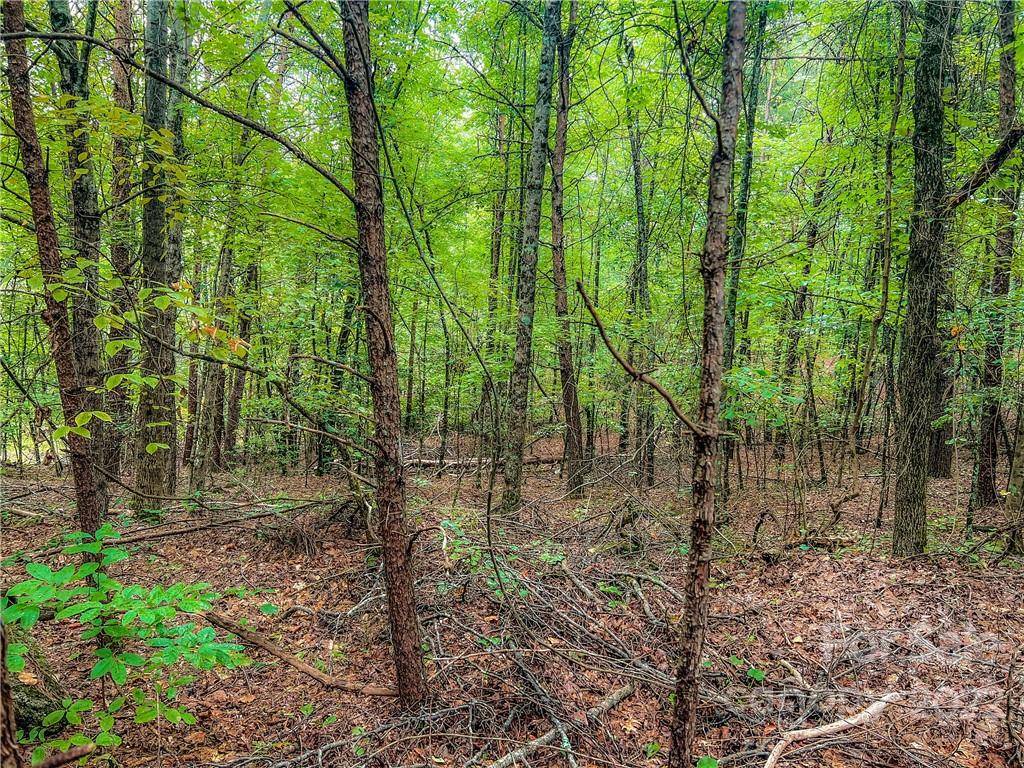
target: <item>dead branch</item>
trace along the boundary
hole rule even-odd
[[[838,734],[854,727],[862,725],[876,718],[892,703],[899,700],[903,694],[899,692],[894,692],[885,695],[860,712],[848,718],[844,718],[821,726],[786,732],[772,751],[764,764],[764,768],[773,768],[779,760],[786,749],[794,743],[811,739]]]
[[[509,768],[521,761],[528,755],[540,748],[550,745],[560,738],[559,728],[554,727],[541,736],[527,743],[496,761],[490,764],[487,768]],[[635,688],[633,684],[629,683],[611,694],[595,706],[588,710],[586,714],[588,721],[593,721],[606,714],[634,692]]]
[[[210,611],[203,615],[213,625],[232,633],[248,644],[258,647],[329,688],[333,688],[367,696],[379,696],[392,697],[397,696],[397,691],[391,688],[372,685],[363,685],[359,683],[330,676],[279,647],[261,634],[246,629],[223,615]]]
[[[581,280],[576,280],[576,286],[592,318],[605,345],[616,361],[633,379],[643,382],[656,391],[668,405],[676,417],[692,432],[699,435],[711,436],[717,432],[716,428],[698,424],[691,419],[682,411],[668,391],[656,380],[646,373],[640,371],[630,364],[613,345],[602,322],[599,317],[596,310],[584,288]]]

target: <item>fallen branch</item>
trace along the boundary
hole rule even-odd
[[[367,696],[381,696],[390,697],[397,696],[397,691],[390,688],[371,685],[363,685],[357,682],[335,678],[325,673],[282,649],[261,634],[246,629],[223,615],[211,611],[204,614],[205,618],[213,625],[232,633],[248,644],[258,647],[298,670],[318,681],[326,687],[342,690]]]
[[[540,748],[551,745],[559,739],[561,735],[559,728],[554,727],[543,735],[525,744],[489,765],[488,768],[509,768],[521,761],[528,755]],[[634,684],[630,683],[611,694],[595,706],[588,710],[586,714],[588,721],[593,721],[606,714],[634,692]]]
[[[902,693],[894,692],[882,697],[860,712],[848,718],[844,718],[821,726],[786,732],[772,751],[764,764],[764,768],[773,768],[779,760],[786,748],[794,743],[824,736],[831,736],[845,731],[851,728],[862,725],[876,718],[892,703],[902,698]]]

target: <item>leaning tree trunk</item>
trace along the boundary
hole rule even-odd
[[[1003,343],[1005,336],[1005,311],[1001,305],[1009,291],[1011,269],[1014,251],[1015,219],[1017,196],[1014,187],[1008,186],[999,190],[997,195],[1000,223],[995,242],[995,261],[989,291],[993,305],[981,376],[984,399],[980,415],[977,477],[975,491],[977,505],[984,506],[995,504],[999,498],[996,481],[996,470],[998,462],[997,435],[999,422]],[[1000,0],[998,7],[998,24],[1000,44],[999,115],[999,130],[1004,134],[1012,128],[1016,115],[1016,77],[1015,0]]]
[[[555,312],[559,320],[561,332],[557,343],[564,419],[565,423],[564,456],[568,493],[575,497],[581,493],[583,480],[583,459],[582,428],[568,308],[566,275],[563,201],[564,191],[564,164],[566,152],[571,79],[570,66],[571,51],[576,31],[576,0],[571,0],[569,24],[566,30],[560,32],[558,51],[559,72],[554,145],[551,159],[552,179],[551,199],[552,267],[555,292]]]
[[[516,514],[521,503],[522,456],[529,416],[528,398],[532,359],[532,344],[535,315],[535,300],[541,212],[547,154],[547,144],[556,42],[558,38],[561,12],[561,0],[545,0],[542,44],[538,74],[532,137],[525,183],[523,228],[521,242],[517,288],[516,344],[509,389],[504,457],[504,488],[503,506],[506,513]]]
[[[382,181],[379,168],[379,153],[369,29],[369,7],[365,0],[342,3],[345,61],[349,73],[345,81],[352,146],[352,172],[355,185],[354,201],[358,234],[358,258],[366,322],[365,326],[370,370],[370,387],[375,421],[374,454],[377,508],[389,618],[399,694],[404,703],[420,702],[427,694],[416,611],[411,546],[405,523],[405,472],[402,459],[399,386],[387,262]]]
[[[143,375],[153,377],[157,383],[141,388],[138,406],[138,433],[136,445],[136,509],[151,507],[154,499],[173,495],[176,486],[177,452],[176,446],[175,387],[172,377],[175,372],[173,309],[168,305],[162,309],[154,303],[171,281],[173,268],[168,257],[167,240],[167,200],[169,192],[162,163],[165,158],[156,148],[155,142],[146,141],[143,158],[142,187],[148,191],[142,210],[141,278],[143,288],[151,291],[144,304],[139,302],[144,315],[140,323],[143,330],[141,368]],[[162,0],[146,0],[145,62],[148,69],[164,77],[168,75],[167,3]],[[144,123],[149,134],[156,134],[167,128],[167,86],[156,78],[146,77]]]
[[[724,356],[725,272],[728,253],[728,223],[732,175],[738,119],[742,97],[742,76],[746,7],[743,0],[730,0],[724,47],[722,94],[718,119],[718,142],[711,161],[708,184],[707,225],[701,263],[704,286],[704,301],[701,374],[698,401],[698,421],[703,430],[694,435],[693,497],[694,517],[692,522],[685,609],[681,626],[675,697],[670,728],[672,743],[668,763],[670,768],[692,768],[702,654],[708,615],[712,534],[715,520],[715,482],[717,473],[718,431]]]
[[[914,203],[910,226],[910,239],[905,283],[906,311],[902,332],[897,386],[900,415],[896,425],[896,469],[893,553],[899,557],[924,552],[927,538],[925,505],[930,429],[939,354],[937,319],[945,235],[945,181],[943,164],[944,136],[943,69],[959,5],[943,0],[923,0],[921,5],[922,39],[915,68],[914,119]]]
[[[24,40],[10,37],[4,40],[7,57],[6,74],[9,88],[12,120],[18,139],[24,174],[27,182],[41,272],[44,279],[44,309],[41,315],[48,328],[65,424],[75,429],[67,435],[74,484],[79,528],[90,532],[98,529],[106,510],[105,495],[100,483],[86,427],[76,427],[76,418],[87,409],[83,384],[76,369],[75,352],[76,345],[65,304],[58,300],[49,286],[62,282],[61,257],[46,168],[38,137],[32,102],[28,57]],[[24,4],[15,0],[6,0],[2,4],[3,28],[6,35],[17,35],[25,32]]]

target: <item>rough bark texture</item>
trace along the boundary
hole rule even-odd
[[[564,194],[564,164],[566,152],[571,79],[570,66],[571,51],[576,31],[576,1],[571,0],[568,27],[560,33],[558,48],[559,77],[554,144],[551,160],[552,184],[551,196],[552,268],[555,293],[555,313],[559,320],[561,333],[557,342],[565,432],[564,443],[564,463],[569,495],[579,496],[583,481],[583,460],[582,427],[569,320],[565,252],[563,200]]]
[[[238,368],[233,371],[227,405],[223,443],[223,457],[225,465],[235,463],[238,457],[237,448],[238,427],[240,422],[241,408],[246,382],[246,369]],[[258,285],[258,262],[254,260],[246,268],[240,298],[238,337],[243,344],[248,345],[251,339],[253,314],[252,307],[256,306],[256,293]]]
[[[744,123],[745,127],[739,192],[735,204],[735,219],[730,244],[725,335],[724,344],[724,369],[727,373],[733,367],[736,342],[736,319],[740,280],[745,250],[753,165],[757,110],[759,100],[768,13],[766,4],[759,2],[756,6],[757,25],[744,105]]]
[[[95,322],[98,315],[98,266],[101,259],[100,243],[101,229],[97,187],[90,150],[90,117],[86,111],[77,111],[66,129],[68,145],[67,171],[70,178],[71,235],[76,258],[75,265],[81,272],[82,281],[72,296],[71,319],[76,367],[83,390],[83,407],[88,411],[106,411],[104,392],[104,376],[100,332]],[[69,40],[53,41],[60,72],[60,88],[70,110],[75,110],[89,99],[89,49]],[[109,470],[110,433],[103,421],[94,419],[88,423],[91,434],[90,445],[96,466]],[[49,0],[49,13],[52,29],[59,33],[76,33],[68,0]],[[92,34],[97,10],[94,2],[87,7],[86,34]],[[102,492],[106,493],[106,483],[102,473],[96,475]]]
[[[130,138],[115,134],[112,140],[112,173],[110,193],[112,208],[109,221],[110,258],[113,269],[121,284],[112,290],[112,303],[117,314],[123,319],[132,309],[132,302],[128,287],[131,281],[131,251],[134,238],[134,226],[129,205],[132,175],[132,151]],[[108,407],[114,420],[109,427],[111,438],[108,442],[109,449],[104,465],[112,477],[120,477],[125,444],[130,433],[132,409],[127,386],[122,384],[108,391]],[[131,0],[118,0],[113,12],[114,36],[111,42],[121,50],[131,55],[133,4]],[[117,107],[127,113],[134,111],[131,89],[130,68],[115,56],[111,62],[112,71],[113,101]],[[123,346],[108,359],[108,375],[124,375],[130,371],[131,350]],[[110,327],[109,339],[125,341],[133,336],[130,327],[125,322],[117,322]]]
[[[902,332],[897,384],[900,414],[896,424],[896,466],[893,553],[899,557],[923,553],[927,540],[925,502],[930,426],[939,353],[937,318],[946,223],[944,213],[945,181],[943,163],[944,105],[942,96],[943,68],[959,7],[947,0],[922,0],[919,10],[923,38],[915,67],[914,120],[914,202],[910,225],[910,240],[905,284],[906,312]]]
[[[701,260],[704,296],[701,379],[698,401],[698,420],[709,432],[694,434],[693,513],[685,610],[681,626],[675,698],[670,726],[672,742],[668,768],[692,768],[702,652],[708,615],[712,533],[715,519],[715,486],[718,449],[718,421],[721,397],[724,352],[725,272],[728,253],[728,223],[732,175],[738,119],[742,98],[742,77],[746,7],[742,0],[732,0],[729,4],[724,49],[722,93],[718,118],[718,143],[711,160],[708,185],[707,224]]]
[[[631,101],[633,89],[633,48],[627,41],[626,46],[629,63],[629,74],[625,110],[630,149],[637,233],[634,260],[630,277],[629,307],[631,328],[628,355],[630,363],[645,371],[651,367],[649,346],[646,340],[640,344],[640,355],[636,353],[637,331],[649,326],[651,311],[649,279],[649,244],[650,230],[645,203],[643,172],[644,157],[638,116]],[[649,387],[636,390],[635,448],[637,453],[636,482],[640,488],[653,485],[654,477],[653,407]],[[627,419],[623,422],[628,432],[628,397],[632,387],[627,392],[627,399],[623,406]]]
[[[86,408],[86,393],[76,368],[75,347],[66,305],[56,300],[49,285],[61,281],[61,257],[47,174],[37,132],[32,102],[28,57],[24,40],[7,38],[4,42],[7,55],[6,75],[9,88],[12,120],[17,132],[23,170],[27,181],[41,273],[45,281],[43,319],[48,328],[65,424],[74,426],[76,417]],[[96,531],[105,512],[106,502],[94,463],[93,451],[87,436],[71,433],[67,437],[74,483],[79,528],[85,531]],[[16,0],[5,0],[2,7],[4,33],[20,34],[25,31],[24,4]]]
[[[994,504],[999,498],[996,481],[998,458],[997,442],[1000,404],[999,390],[1002,384],[1002,359],[1005,325],[1004,311],[1001,305],[1009,291],[1011,268],[1014,252],[1015,216],[1017,203],[1015,190],[1009,185],[999,190],[997,197],[1001,222],[995,238],[995,261],[989,291],[993,306],[981,377],[985,397],[980,413],[977,481],[975,491],[977,505],[984,506]],[[1004,135],[1012,128],[1016,115],[1016,73],[1015,0],[1000,0],[998,6],[998,25],[1000,45],[999,112],[999,128]]]
[[[156,379],[155,386],[141,388],[138,406],[138,433],[136,445],[136,509],[144,509],[159,505],[154,497],[171,496],[175,491],[177,462],[173,375],[175,371],[173,311],[170,307],[161,310],[152,302],[171,281],[173,271],[167,248],[167,187],[165,175],[160,164],[167,158],[147,141],[143,157],[142,186],[148,191],[142,210],[141,284],[152,291],[144,306],[141,372]],[[160,75],[168,75],[167,4],[162,0],[147,0],[144,57],[147,68]],[[167,85],[149,76],[145,85],[144,123],[148,132],[153,135],[167,127]]]
[[[537,81],[532,140],[526,172],[524,195],[524,215],[517,284],[517,311],[515,355],[510,379],[504,454],[504,490],[503,507],[508,514],[516,514],[521,503],[522,456],[529,416],[528,399],[532,359],[532,347],[540,224],[548,141],[550,109],[556,43],[558,39],[562,0],[545,0],[542,46]]]
[[[375,426],[375,456],[376,500],[388,603],[388,612],[400,699],[409,704],[421,701],[427,694],[416,611],[411,550],[405,522],[405,477],[401,449],[400,398],[385,239],[383,192],[380,174],[369,29],[368,2],[355,0],[342,4],[345,60],[350,76],[345,81],[352,146],[352,157],[358,244],[358,258],[366,322],[366,335]]]
[[[1012,552],[1019,553],[1024,552],[1024,418],[1018,418],[1014,454],[1012,458],[1006,505],[1006,517],[1010,528],[1008,549]]]

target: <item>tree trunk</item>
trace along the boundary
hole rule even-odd
[[[910,225],[910,240],[905,284],[906,310],[902,332],[898,382],[900,417],[896,422],[896,466],[893,553],[899,557],[923,553],[927,539],[925,503],[928,449],[939,353],[937,318],[945,235],[945,181],[943,164],[944,136],[943,70],[959,6],[946,0],[922,0],[919,14],[922,22],[922,39],[915,67],[914,120],[914,202]]]
[[[242,367],[234,370],[228,399],[223,444],[223,457],[225,465],[236,463],[238,458],[237,447],[238,426],[240,422],[241,407],[246,381],[246,372]],[[253,308],[257,306],[256,295],[258,284],[258,262],[254,259],[246,268],[240,301],[238,337],[243,344],[248,345],[252,335],[251,329],[253,314]]]
[[[701,259],[704,293],[702,359],[697,421],[708,431],[694,435],[693,499],[694,515],[692,522],[685,609],[680,630],[678,668],[670,732],[672,741],[668,762],[670,768],[692,768],[702,654],[709,607],[709,583],[715,510],[715,487],[718,446],[718,422],[721,398],[724,353],[725,273],[728,250],[728,223],[732,174],[738,119],[742,97],[742,75],[746,7],[743,0],[730,0],[724,47],[722,94],[718,119],[718,142],[711,160],[708,183],[707,226]]]
[[[175,386],[171,378],[175,372],[173,311],[170,306],[160,310],[153,302],[171,281],[173,268],[168,257],[167,238],[167,199],[169,192],[161,162],[166,158],[156,148],[154,142],[146,142],[143,158],[142,185],[148,192],[142,207],[141,277],[143,288],[152,292],[139,306],[144,315],[140,322],[143,329],[141,369],[142,375],[156,378],[155,386],[141,388],[138,407],[138,434],[136,446],[136,509],[153,507],[153,497],[173,496],[176,485],[176,469]],[[146,0],[145,62],[148,69],[162,76],[168,75],[167,3],[162,0]],[[147,77],[145,87],[144,125],[149,133],[155,134],[167,128],[167,86],[155,78]]]
[[[522,456],[529,416],[528,398],[532,360],[532,347],[540,224],[546,162],[555,50],[558,39],[562,0],[545,0],[542,46],[538,73],[532,138],[524,191],[524,216],[516,293],[517,299],[516,347],[510,381],[504,461],[504,491],[503,506],[507,514],[516,514],[521,503]]]
[[[380,174],[369,27],[369,7],[364,0],[339,4],[343,17],[345,60],[349,75],[345,81],[351,137],[356,221],[358,230],[358,258],[364,306],[368,320],[365,324],[375,425],[374,453],[377,509],[388,603],[388,614],[400,697],[407,705],[421,701],[427,694],[416,611],[411,546],[405,524],[405,472],[402,460],[399,386],[387,262],[382,181]]]
[[[133,309],[129,286],[131,279],[132,243],[134,239],[134,226],[130,204],[133,156],[130,139],[116,134],[112,140],[111,178],[110,257],[113,272],[121,283],[112,289],[113,308],[119,317],[108,332],[110,340],[125,342],[132,337],[131,327],[123,320]],[[132,430],[131,422],[132,410],[127,385],[119,384],[108,391],[107,400],[113,421],[108,428],[112,438],[108,442],[109,450],[104,464],[113,479],[121,476],[125,445]],[[126,113],[134,112],[130,69],[120,58],[114,57],[111,63],[112,73],[112,93],[114,104]],[[118,0],[113,12],[114,38],[111,42],[118,49],[129,53],[133,37],[132,22],[133,0]],[[114,376],[123,376],[129,372],[131,363],[131,349],[123,344],[108,359],[108,374]]]
[[[100,332],[96,322],[99,313],[98,302],[101,225],[96,181],[90,148],[90,119],[85,111],[76,111],[75,118],[66,128],[70,185],[70,206],[72,213],[72,236],[77,265],[84,280],[72,297],[71,319],[76,367],[83,390],[83,407],[90,412],[106,411],[104,379]],[[61,92],[67,99],[66,107],[71,110],[89,99],[89,49],[69,40],[56,40],[53,44],[59,67]],[[111,433],[100,419],[89,421],[90,444],[96,466],[110,472],[114,463],[109,456],[112,448]],[[49,13],[53,32],[76,34],[67,0],[49,0]],[[94,31],[97,9],[96,2],[89,2],[86,12],[86,35]],[[100,471],[96,478],[102,492],[106,493],[106,481]]]
[[[106,511],[106,499],[100,484],[86,427],[76,427],[76,418],[87,409],[84,386],[79,376],[74,355],[75,345],[65,304],[56,299],[49,285],[62,282],[62,263],[47,174],[37,132],[32,102],[28,57],[24,39],[6,39],[4,43],[7,54],[7,79],[9,88],[12,120],[17,132],[24,174],[27,182],[41,272],[45,282],[43,319],[48,328],[65,425],[76,429],[67,435],[74,484],[79,528],[87,533],[97,530]],[[15,0],[6,0],[2,4],[3,27],[6,34],[19,34],[25,31],[24,4]]]
[[[557,342],[563,410],[565,425],[564,450],[565,473],[569,495],[577,498],[582,491],[583,469],[582,427],[569,321],[565,252],[563,201],[564,191],[564,164],[566,152],[571,79],[570,64],[571,51],[576,31],[576,0],[571,0],[568,27],[560,32],[558,51],[559,72],[554,145],[551,159],[552,179],[551,199],[552,267],[555,292],[555,313],[559,320],[561,333]]]
[[[0,728],[0,768],[20,768],[24,767],[24,761],[18,747],[16,735],[17,727],[16,723],[14,703],[10,687],[8,683],[9,675],[5,666],[3,670],[4,674],[0,675],[0,717],[2,721]],[[0,658],[6,665],[7,653],[7,639],[5,629],[0,621]]]
[[[725,354],[724,369],[727,373],[733,367],[736,342],[736,319],[740,279],[746,247],[747,225],[751,188],[757,109],[759,100],[768,13],[767,4],[759,1],[756,6],[757,23],[750,69],[750,77],[744,101],[744,141],[739,192],[735,205],[735,220],[730,245],[725,335],[724,346]]]
[[[1015,189],[1008,187],[999,190],[997,197],[1000,221],[995,240],[995,261],[989,291],[993,304],[981,376],[984,398],[981,410],[979,426],[978,464],[976,476],[975,501],[978,506],[988,506],[996,503],[999,497],[996,481],[998,458],[997,444],[1002,378],[1002,358],[1006,324],[1005,311],[1002,305],[1009,291],[1011,269],[1014,251],[1015,219],[1017,201]],[[998,4],[998,25],[1000,45],[999,114],[999,130],[1004,134],[1012,128],[1016,115],[1016,79],[1015,0],[1000,0]]]

